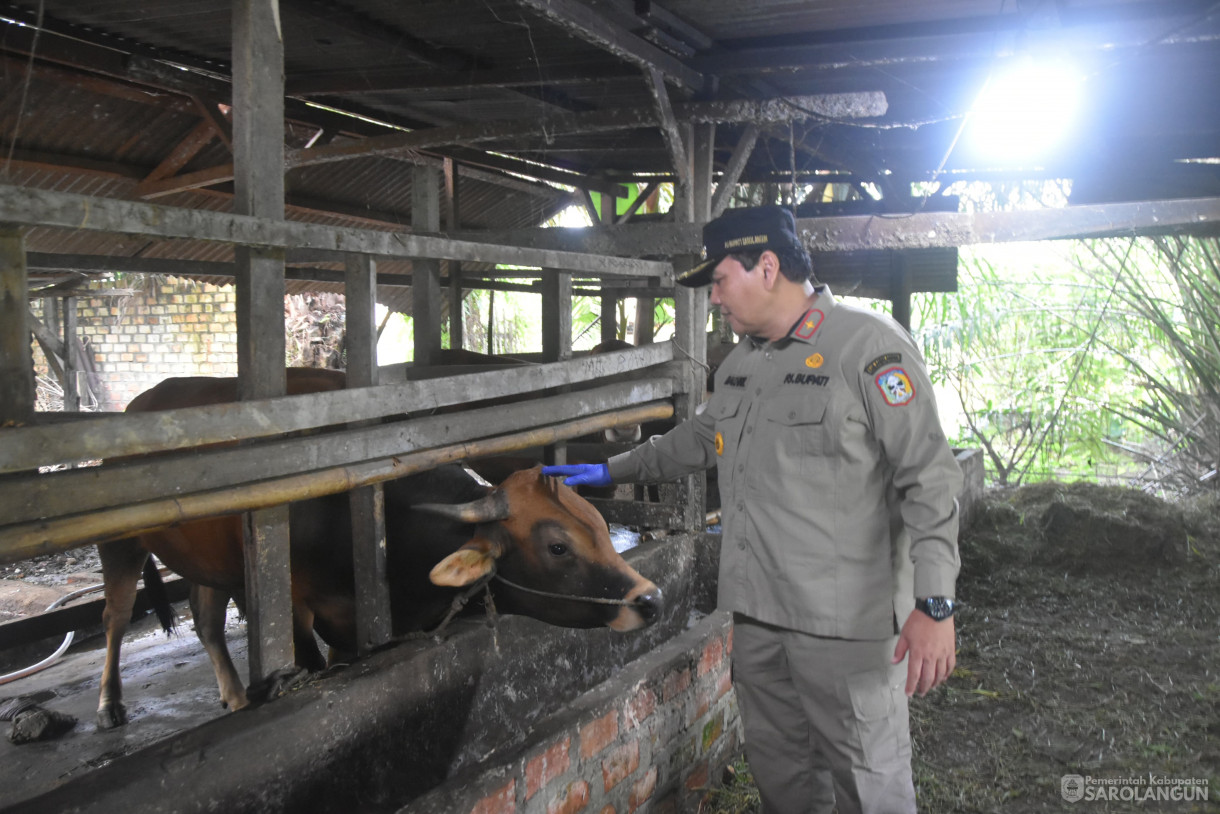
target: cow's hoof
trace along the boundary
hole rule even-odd
[[[99,730],[109,730],[126,724],[128,720],[125,707],[121,702],[110,706],[100,707],[97,712],[97,725]]]

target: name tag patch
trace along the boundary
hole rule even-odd
[[[890,367],[877,374],[875,382],[885,402],[891,406],[903,406],[912,401],[915,395],[915,391],[910,379],[903,369],[899,367]]]
[[[902,361],[902,357],[900,353],[886,353],[874,359],[865,366],[864,371],[867,375],[872,375],[885,365],[896,364]]]
[[[740,388],[745,387],[748,377],[744,376],[727,376],[724,383],[727,386]]]
[[[793,373],[787,373],[783,381],[784,384],[792,384],[818,386],[827,386],[830,376],[824,375]]]

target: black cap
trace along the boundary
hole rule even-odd
[[[728,209],[719,217],[708,222],[703,228],[704,260],[689,271],[678,276],[677,283],[690,287],[704,286],[711,282],[712,271],[728,254],[756,252],[767,249],[801,249],[802,245],[796,233],[794,217],[789,209],[779,206]]]

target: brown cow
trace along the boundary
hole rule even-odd
[[[613,549],[605,522],[592,506],[556,480],[542,478],[539,468],[520,472],[495,488],[482,484],[460,467],[450,465],[387,482],[384,487],[387,558],[394,635],[433,627],[443,616],[458,589],[493,574],[498,578],[489,583],[499,611],[528,615],[556,625],[631,630],[653,623],[661,608],[660,589],[633,570]],[[131,614],[136,582],[149,552],[194,584],[190,599],[197,632],[212,661],[223,702],[232,710],[248,705],[247,695],[226,647],[223,628],[228,599],[244,604],[243,536],[240,515],[200,520],[99,546],[105,580],[107,652],[98,708],[98,727],[109,728],[126,723],[119,670],[121,640]],[[349,500],[345,493],[290,504],[290,533],[294,646],[298,665],[315,670],[326,666],[312,633],[341,653],[356,651],[355,605],[357,588],[353,569]],[[147,410],[217,403],[236,397],[234,380],[214,379],[211,389],[198,379],[166,380],[127,408]],[[289,393],[342,386],[342,372],[317,370],[289,371]],[[531,591],[561,594],[572,599],[546,597]],[[174,397],[179,388],[190,394],[185,401]]]

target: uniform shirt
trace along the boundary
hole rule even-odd
[[[714,392],[695,418],[607,462],[615,482],[665,481],[718,465],[723,524],[718,605],[761,621],[815,635],[859,639],[884,639],[899,631],[919,596],[952,596],[959,567],[957,496],[964,480],[939,424],[933,391],[922,358],[908,334],[889,317],[836,301],[824,285],[813,307],[778,342],[744,338],[717,370]]]

